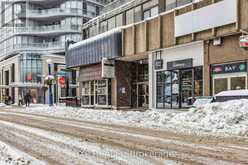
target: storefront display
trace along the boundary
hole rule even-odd
[[[81,87],[82,105],[83,106],[110,106],[111,104],[111,80],[107,79],[102,79],[104,80],[96,80],[84,82],[82,82]]]
[[[213,95],[217,94],[223,91],[232,90],[236,90],[247,89],[247,74],[246,69],[247,71],[247,66],[246,62],[240,62],[236,63],[232,63],[226,64],[214,65],[211,67],[212,77],[213,91]]]
[[[193,67],[195,68],[185,69],[165,71],[159,71],[156,73],[156,77],[157,97],[156,95],[157,100],[156,107],[164,109],[169,108],[186,108],[192,105],[194,97],[198,96],[202,96],[203,90],[203,86],[202,67]]]

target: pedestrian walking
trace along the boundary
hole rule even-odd
[[[26,94],[24,98],[25,103],[26,107],[29,107],[30,105],[31,100],[31,96],[29,92],[27,93]]]
[[[23,105],[23,98],[21,94],[20,93],[18,100],[18,105],[21,106]]]

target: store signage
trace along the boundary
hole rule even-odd
[[[163,60],[161,59],[155,60],[155,64],[154,62],[155,66],[155,70],[163,69]]]
[[[248,35],[242,35],[240,38],[240,47],[243,48],[248,48]]]
[[[102,62],[102,78],[114,78],[115,76],[115,65],[113,60],[103,59]]]
[[[174,70],[186,68],[190,68],[193,67],[193,59],[184,59],[186,60],[181,60],[169,62],[167,62],[167,70]]]
[[[65,77],[64,76],[60,76],[58,79],[59,84],[63,89],[65,86]]]
[[[231,73],[242,72],[246,72],[247,70],[247,64],[245,62],[241,62],[239,63],[233,63],[229,64],[217,65],[213,66],[211,70],[212,70],[212,74],[220,74]]]

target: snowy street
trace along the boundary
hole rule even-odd
[[[139,120],[140,124],[129,124],[121,122],[121,116],[129,114],[136,114],[135,118],[140,118],[145,116],[147,112],[142,113],[138,112],[123,112],[118,115],[113,111],[102,110],[102,119],[97,122],[93,116],[90,122],[90,110],[84,110],[89,115],[87,121],[85,117],[78,118],[68,117],[68,114],[72,114],[72,108],[67,108],[57,107],[57,115],[48,111],[49,107],[34,107],[26,108],[1,107],[0,114],[0,164],[17,164],[26,165],[31,164],[35,165],[44,164],[80,164],[125,164],[136,165],[153,164],[211,164],[226,165],[248,164],[248,141],[247,136],[238,136],[234,135],[216,136],[209,134],[200,133],[196,135],[191,132],[167,130],[150,127],[146,124],[141,126],[143,121]],[[107,114],[112,117],[111,121],[104,122],[104,117],[103,113]],[[185,113],[173,112],[168,118],[173,116],[176,117]],[[97,111],[91,111],[96,115]],[[147,116],[146,120],[150,120]],[[116,123],[120,120],[120,124]]]

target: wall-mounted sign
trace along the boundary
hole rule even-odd
[[[235,63],[225,64],[212,66],[211,70],[212,72],[212,74],[221,74],[230,73],[245,72],[247,71],[247,66],[246,62],[238,62],[240,63]]]
[[[102,62],[102,78],[114,78],[115,76],[115,64],[113,60],[103,59]]]
[[[243,48],[248,48],[248,35],[242,35],[240,38],[240,47]]]
[[[161,59],[157,59],[159,60],[155,60],[154,64],[155,66],[155,70],[163,69],[163,60]]]
[[[190,68],[193,67],[193,59],[184,59],[186,60],[181,60],[169,62],[167,62],[167,70],[174,70],[186,68]]]

